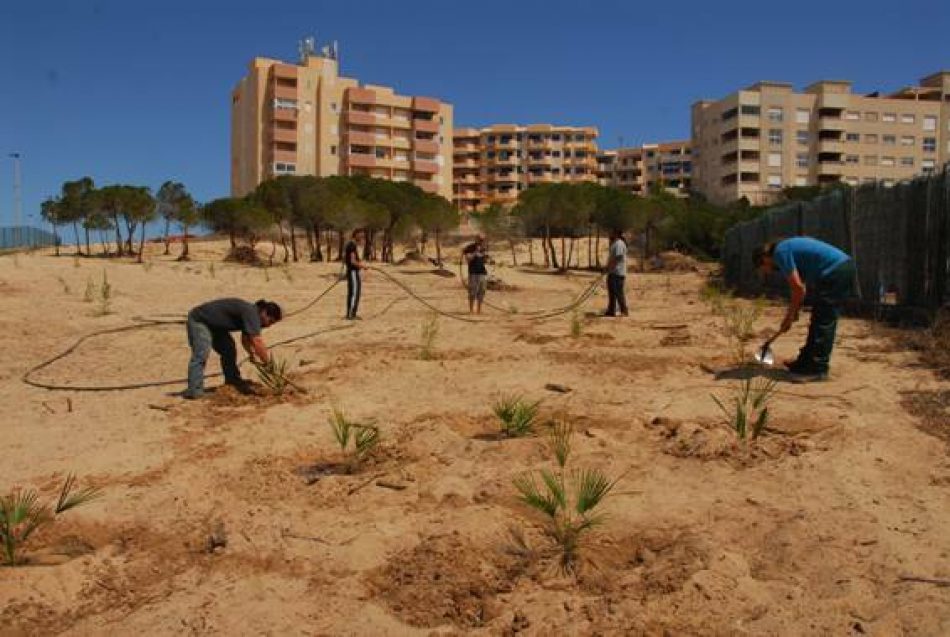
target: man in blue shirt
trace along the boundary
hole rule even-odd
[[[780,328],[780,332],[788,331],[799,316],[799,312],[808,291],[813,305],[807,339],[796,360],[785,364],[793,374],[823,379],[827,377],[830,358],[834,344],[837,322],[843,301],[852,295],[855,272],[853,261],[847,254],[833,246],[815,239],[806,237],[796,237],[765,245],[755,251],[754,258],[755,265],[764,275],[778,268],[789,284],[791,293],[789,306]]]

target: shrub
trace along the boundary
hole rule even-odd
[[[576,573],[580,548],[585,537],[604,521],[604,516],[596,511],[620,479],[611,481],[599,469],[591,468],[567,471],[566,466],[570,455],[573,427],[565,423],[555,423],[550,434],[550,448],[555,457],[557,468],[553,470],[543,469],[536,474],[523,474],[514,479],[514,485],[519,493],[519,499],[544,517],[544,529],[558,557],[560,567],[567,573]]]
[[[521,395],[507,394],[498,398],[492,406],[493,413],[499,420],[502,434],[509,438],[526,436],[534,432],[540,402],[527,402]]]
[[[20,551],[33,533],[40,528],[52,523],[58,515],[99,498],[102,494],[100,489],[88,487],[75,493],[75,475],[69,474],[60,491],[59,497],[54,506],[39,503],[38,493],[33,490],[16,490],[7,495],[0,497],[0,538],[5,563],[11,567],[21,562]]]
[[[714,395],[712,397],[724,415],[740,441],[745,441],[750,434],[752,440],[757,439],[767,426],[769,417],[769,402],[776,392],[777,381],[771,379],[758,377],[743,380],[739,383],[731,400],[724,402]]]
[[[348,419],[341,408],[333,407],[331,416],[328,420],[340,449],[343,460],[342,465],[346,474],[357,473],[367,457],[379,444],[381,437],[379,429],[374,425],[355,422]]]

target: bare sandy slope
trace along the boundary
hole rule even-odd
[[[366,277],[361,322],[280,348],[308,395],[247,398],[221,391],[205,402],[185,402],[170,394],[182,386],[102,393],[51,392],[22,385],[21,373],[89,331],[128,324],[132,317],[184,312],[202,300],[229,295],[273,298],[293,310],[332,282],[337,266],[303,263],[265,271],[220,263],[223,244],[196,244],[196,261],[184,265],[154,254],[151,266],[38,254],[0,257],[2,359],[0,377],[4,448],[0,487],[35,486],[49,493],[70,470],[106,491],[102,501],[71,512],[33,538],[28,555],[35,564],[0,571],[0,634],[512,634],[561,634],[950,635],[950,588],[901,577],[950,579],[950,467],[945,443],[920,431],[901,405],[902,391],[942,386],[907,353],[896,352],[866,322],[844,321],[831,382],[807,385],[782,384],[773,404],[773,430],[753,452],[734,448],[709,395],[725,395],[735,382],[715,379],[700,365],[725,365],[727,339],[698,294],[704,279],[697,273],[634,275],[630,319],[588,319],[581,337],[571,338],[569,314],[541,322],[488,310],[484,324],[440,319],[435,360],[419,360],[420,329],[429,312],[375,272]],[[503,390],[542,400],[543,412],[575,423],[574,466],[594,466],[624,478],[604,507],[609,518],[583,549],[588,559],[576,580],[559,573],[546,553],[538,519],[518,503],[511,479],[524,471],[552,466],[543,437],[495,440],[491,401]],[[56,383],[110,384],[181,378],[189,357],[182,325],[96,338],[38,377]],[[308,480],[313,464],[339,459],[327,420],[332,403],[381,426],[385,445],[359,474]],[[559,277],[500,267],[497,273],[517,290],[490,294],[490,300],[522,311],[563,305],[587,286],[588,276]],[[344,286],[338,286],[316,307],[267,331],[272,342],[342,325]],[[443,309],[457,311],[466,307],[457,279],[436,276],[419,265],[385,268]],[[111,314],[97,317],[82,295],[88,279],[100,280],[104,268],[116,292]],[[793,355],[805,332],[803,324],[776,345],[780,358]],[[508,527],[522,528],[532,551],[514,551]],[[781,309],[770,307],[761,329],[777,325]],[[226,536],[226,546],[207,551],[212,533]],[[603,293],[584,305],[585,312],[603,309]],[[567,394],[544,389],[551,382],[571,389]]]

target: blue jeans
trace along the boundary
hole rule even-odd
[[[355,268],[347,272],[347,311],[346,318],[351,319],[356,318],[359,305],[361,290],[361,275],[359,269]]]
[[[187,322],[187,332],[189,345],[192,351],[188,367],[188,388],[185,394],[196,397],[204,393],[204,372],[207,359],[212,349],[219,354],[226,384],[238,384],[242,380],[237,364],[237,350],[233,337],[226,330],[213,330],[208,326],[189,315]]]
[[[621,314],[628,315],[628,309],[625,296],[625,277],[610,272],[607,276],[608,302],[608,306],[606,312],[606,316],[615,316],[618,306]]]

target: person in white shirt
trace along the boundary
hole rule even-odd
[[[604,316],[615,317],[618,308],[622,316],[628,316],[628,309],[625,297],[625,281],[627,268],[626,259],[627,247],[621,231],[611,229],[610,236],[609,256],[606,269],[607,273],[608,306]]]

